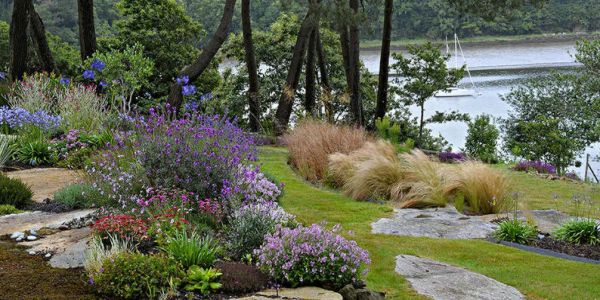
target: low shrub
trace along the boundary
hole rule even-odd
[[[557,169],[554,165],[540,161],[533,161],[523,160],[513,167],[513,170],[517,171],[530,172],[532,171],[541,174],[557,174]]]
[[[471,157],[487,163],[495,163],[498,161],[497,152],[497,142],[501,132],[498,129],[491,121],[491,117],[487,115],[481,115],[476,117],[474,121],[469,122],[465,146],[466,153]]]
[[[565,241],[570,243],[579,245],[581,244],[600,245],[600,225],[594,219],[582,218],[578,218],[569,220],[559,226],[554,233],[557,239]]]
[[[21,211],[14,206],[12,205],[11,205],[4,204],[0,205],[0,216],[5,215],[20,213]]]
[[[32,140],[18,140],[16,144],[14,145],[15,149],[15,153],[14,155],[18,161],[32,166],[50,165],[56,162],[57,158],[56,153],[51,143],[42,138]]]
[[[494,237],[500,240],[516,243],[523,244],[527,244],[529,240],[535,237],[537,233],[536,228],[528,223],[515,219],[513,220],[506,220],[500,223],[498,228],[493,234]]]
[[[186,230],[178,230],[173,236],[169,238],[166,245],[162,249],[167,255],[187,269],[194,265],[205,268],[212,266],[221,250],[217,243],[210,237],[202,237],[193,230],[191,233]]]
[[[188,269],[187,274],[185,278],[186,283],[185,290],[190,291],[198,291],[203,295],[207,295],[221,288],[222,284],[218,282],[219,279],[222,274],[219,270],[213,268],[209,268],[205,269],[195,265],[193,265]]]
[[[443,151],[438,154],[438,159],[441,161],[439,162],[450,163],[464,162],[467,158],[465,154],[463,153],[458,153],[447,151]]]
[[[31,204],[32,200],[33,193],[30,188],[20,180],[16,179],[12,179],[5,175],[0,173],[0,204],[6,204],[11,205],[19,209],[22,209]]]
[[[361,148],[368,140],[368,134],[362,129],[349,127],[337,126],[328,123],[316,121],[303,121],[292,131],[283,138],[288,148],[290,157],[290,162],[298,171],[303,177],[312,182],[316,182],[324,178],[326,173],[329,155],[336,153],[348,154],[353,151]]]
[[[78,209],[91,207],[96,206],[101,206],[103,201],[102,196],[98,194],[97,190],[93,189],[89,184],[73,184],[65,187],[57,191],[54,195],[54,202],[60,203],[69,206],[74,209]]]
[[[97,220],[92,227],[92,231],[105,240],[109,240],[109,236],[114,236],[120,239],[134,242],[138,242],[149,239],[148,232],[149,228],[146,220],[135,215],[117,214],[110,214],[112,215],[105,216]]]
[[[11,144],[15,139],[15,137],[7,135],[1,134],[0,135],[0,172],[2,169],[11,158],[13,155],[13,147],[12,149]]]
[[[464,198],[465,203],[472,213],[485,214],[498,213],[507,208],[512,188],[510,181],[506,175],[499,171],[493,169],[483,163],[469,162],[461,165],[460,170],[456,170],[460,172],[458,190]]]
[[[314,285],[337,290],[348,284],[356,282],[366,273],[365,266],[371,263],[367,252],[359,247],[356,242],[347,240],[341,236],[336,234],[337,228],[332,231],[328,231],[313,223],[310,227],[298,227],[293,229],[285,228],[280,228],[273,234],[267,235],[265,242],[255,253],[258,257],[258,264],[260,268],[276,280],[294,287],[301,285]]]
[[[97,274],[103,271],[103,267],[102,266],[105,260],[110,259],[120,254],[127,252],[131,252],[133,249],[133,245],[126,240],[120,239],[114,235],[108,235],[108,239],[109,245],[106,245],[104,240],[98,236],[94,236],[91,240],[88,247],[84,253],[84,262],[83,260],[84,267],[89,277],[93,279]]]
[[[282,185],[279,186],[273,182],[264,174],[260,172],[260,168],[251,166],[240,166],[240,172],[242,173],[240,186],[243,191],[243,201],[246,202],[269,201],[277,201],[282,194]]]
[[[259,270],[257,267],[243,263],[237,262],[216,262],[215,267],[221,271],[222,275],[220,281],[222,284],[221,291],[228,294],[240,295],[252,293],[260,291],[267,287],[269,280],[268,276]]]
[[[114,296],[126,299],[136,299],[143,298],[156,299],[160,292],[179,282],[179,278],[183,278],[183,273],[178,264],[164,256],[158,255],[145,255],[138,253],[130,253],[124,252],[110,258],[105,259],[102,266],[103,270],[93,277],[92,281],[97,291],[102,294],[109,296]]]
[[[256,203],[250,203],[241,207],[233,213],[226,231],[228,251],[231,256],[236,259],[240,259],[248,254],[252,254],[254,250],[258,248],[263,244],[266,235],[274,232],[277,226],[282,226],[293,227],[297,224],[294,217],[286,212],[275,202],[258,202]]]

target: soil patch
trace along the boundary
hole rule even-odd
[[[0,280],[2,287],[0,295],[0,299],[4,300],[13,299],[97,299],[88,283],[82,268],[72,269],[55,269],[50,267],[41,257],[28,255],[26,252],[8,243],[0,242]]]
[[[527,245],[566,254],[573,256],[581,257],[600,261],[600,246],[598,245],[595,246],[587,244],[578,245],[555,239],[548,235],[541,239],[538,238],[532,241]]]
[[[8,177],[18,179],[30,186],[34,194],[33,197],[33,201],[40,203],[49,198],[53,198],[55,192],[70,184],[77,182],[80,177],[76,171],[58,168],[37,168],[11,172],[6,173]]]

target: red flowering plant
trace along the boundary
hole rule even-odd
[[[112,235],[125,240],[136,242],[140,242],[149,239],[148,234],[148,225],[145,219],[135,215],[121,214],[111,214],[98,219],[92,226],[92,231],[103,239],[108,241],[109,235]]]

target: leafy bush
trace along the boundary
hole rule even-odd
[[[30,76],[26,76],[20,81],[15,84],[13,88],[12,95],[9,99],[10,108],[20,108],[29,112],[36,112],[41,111],[54,114],[58,113],[56,106],[58,102],[58,94],[60,93],[61,87],[58,77],[53,75],[50,76],[43,73],[37,73]]]
[[[42,138],[32,140],[26,139],[19,139],[14,145],[15,152],[14,155],[18,161],[33,166],[47,165],[51,165],[56,161],[57,157],[52,144]]]
[[[12,142],[16,139],[11,136],[0,134],[0,170],[1,170],[13,155],[13,148],[11,147],[10,146]]]
[[[467,205],[472,213],[483,214],[499,213],[507,207],[509,197],[512,187],[510,181],[506,175],[501,172],[491,168],[482,163],[470,162],[461,165],[460,170],[458,192],[462,194]]]
[[[220,251],[220,248],[216,242],[210,237],[202,237],[197,233],[193,231],[189,233],[185,230],[179,230],[167,241],[167,245],[163,247],[163,251],[170,257],[187,269],[194,265],[205,268],[212,266]]]
[[[530,239],[536,237],[537,231],[534,226],[516,219],[512,220],[506,220],[500,223],[498,228],[493,234],[494,237],[500,240],[516,243],[522,244],[526,244]]]
[[[237,262],[216,262],[215,267],[222,271],[222,275],[220,281],[222,284],[221,290],[225,293],[230,294],[239,295],[257,292],[266,288],[269,282],[269,278],[255,266]]]
[[[223,285],[217,281],[222,274],[219,270],[212,268],[205,269],[200,267],[195,264],[188,269],[186,278],[185,279],[186,283],[185,288],[188,291],[198,291],[203,295],[207,295],[214,291],[218,290]]]
[[[85,208],[95,206],[101,206],[102,198],[98,193],[97,190],[93,189],[89,184],[73,184],[65,187],[57,191],[54,195],[54,202],[60,203],[68,206],[72,208],[77,209]]]
[[[147,256],[137,253],[129,253],[125,252],[104,260],[102,267],[103,271],[96,274],[92,279],[94,285],[99,293],[109,296],[114,296],[126,299],[133,299],[146,298],[155,299],[162,290],[168,288],[170,284],[182,277],[183,274],[178,265],[166,257],[158,255],[151,255]]]
[[[20,209],[24,208],[31,203],[33,193],[30,188],[20,180],[16,179],[12,179],[3,174],[0,173],[0,204],[5,204],[12,205],[17,208]]]
[[[375,121],[375,125],[378,134],[380,138],[388,140],[395,144],[400,143],[400,136],[401,130],[399,124],[392,123],[389,117],[386,117],[382,119],[378,119]]]
[[[112,215],[105,216],[97,220],[92,227],[93,232],[106,240],[112,235],[120,239],[137,242],[148,239],[148,224],[144,219],[134,215],[118,214],[110,214]]]
[[[335,153],[347,154],[362,147],[368,139],[367,134],[364,130],[348,127],[337,126],[327,123],[315,121],[303,121],[296,128],[284,137],[284,141],[288,147],[290,158],[290,162],[305,179],[314,182],[323,179],[326,173],[328,161],[328,156]]]
[[[469,122],[465,146],[465,151],[470,157],[475,158],[487,163],[494,163],[498,161],[496,151],[497,143],[500,133],[498,129],[491,122],[490,116],[486,115],[481,115],[476,117],[473,122]]]
[[[578,245],[581,244],[600,245],[600,225],[594,219],[582,218],[578,218],[569,220],[559,226],[559,227],[554,233],[557,239]]]
[[[555,166],[551,164],[540,161],[533,161],[523,160],[513,167],[512,169],[516,171],[528,172],[532,171],[541,174],[556,174],[557,170]]]
[[[57,109],[64,121],[64,129],[72,129],[83,130],[89,132],[101,132],[105,127],[110,116],[111,112],[107,101],[104,97],[97,95],[95,86],[76,83],[72,83],[62,89],[58,99]]]
[[[260,247],[263,243],[267,234],[273,233],[278,225],[281,226],[294,227],[296,224],[295,218],[291,215],[287,213],[275,202],[258,202],[256,203],[250,203],[243,206],[235,211],[232,216],[226,232],[228,244],[228,249],[232,257],[239,259],[248,254],[252,254],[254,250]]]
[[[5,215],[20,213],[21,211],[14,206],[12,205],[11,205],[4,204],[0,205],[0,216]]]
[[[292,286],[305,285],[315,285],[337,290],[348,284],[358,281],[366,272],[365,265],[370,264],[368,253],[362,249],[353,241],[349,241],[335,233],[337,227],[332,231],[328,231],[313,223],[310,227],[298,227],[293,229],[285,228],[280,228],[273,234],[267,236],[264,245],[254,253],[258,256],[258,266],[279,282],[286,283]]]

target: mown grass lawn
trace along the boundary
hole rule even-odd
[[[539,255],[483,241],[469,240],[454,240],[401,237],[377,234],[371,234],[370,224],[378,219],[392,215],[392,207],[383,205],[355,201],[337,192],[315,187],[296,175],[287,164],[287,149],[263,146],[260,150],[260,160],[264,171],[285,183],[285,193],[281,201],[281,205],[305,224],[318,223],[326,220],[330,225],[341,224],[345,230],[353,231],[345,236],[355,240],[370,253],[372,261],[367,281],[370,288],[386,292],[389,299],[416,299],[420,298],[410,287],[408,282],[395,273],[395,257],[400,254],[409,254],[441,261],[465,268],[480,273],[517,288],[530,299],[600,299],[600,266],[574,262]]]

